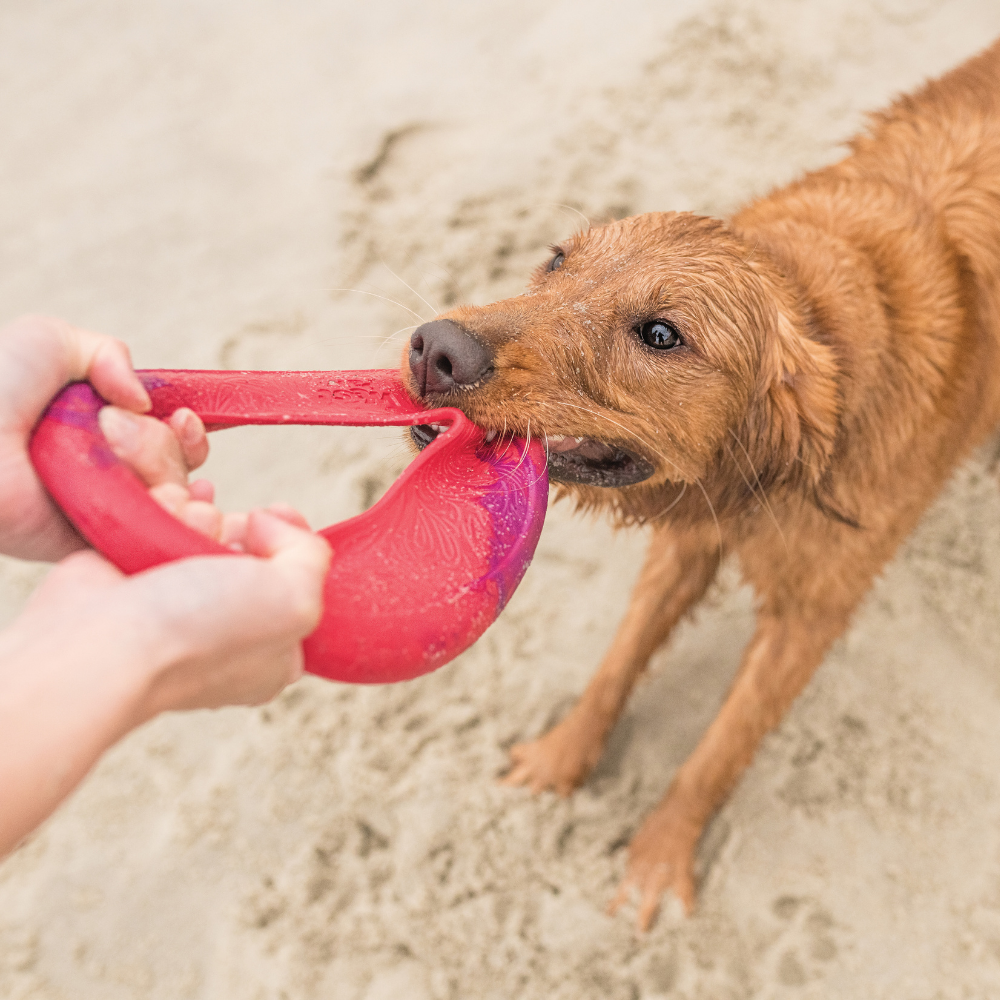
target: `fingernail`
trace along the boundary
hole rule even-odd
[[[180,430],[180,434],[183,442],[187,444],[194,444],[201,438],[201,431],[198,418],[192,411],[187,411],[184,415]]]
[[[180,517],[189,501],[189,495],[186,488],[176,483],[163,483],[150,489],[150,495],[165,509],[176,517]]]
[[[202,478],[189,483],[188,488],[193,499],[209,503],[214,503],[215,495],[215,491],[214,484],[209,480]]]
[[[100,428],[108,442],[114,447],[126,448],[134,443],[139,431],[139,418],[124,410],[110,406],[105,406],[99,411],[98,420]]]

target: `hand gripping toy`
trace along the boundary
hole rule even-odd
[[[473,643],[497,617],[525,573],[539,537],[547,503],[546,457],[540,443],[507,438],[485,443],[484,433],[455,408],[422,409],[410,399],[394,370],[327,372],[148,371],[138,373],[153,400],[152,416],[164,418],[183,405],[195,411],[210,430],[249,424],[405,425],[428,424],[449,425],[412,462],[379,502],[366,512],[320,531],[335,551],[324,592],[324,614],[318,627],[304,642],[306,670],[326,678],[355,683],[383,683],[413,678],[441,666]],[[84,537],[123,571],[132,574],[180,557],[232,553],[213,540],[190,529],[157,504],[137,476],[113,454],[98,426],[97,415],[104,403],[87,383],[74,383],[54,399],[37,427],[30,445],[31,458],[48,491]]]

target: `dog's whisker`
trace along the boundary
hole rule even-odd
[[[422,324],[427,321],[411,308],[396,300],[381,294],[365,290],[354,288],[330,288],[328,292],[341,292],[354,293],[371,296],[396,306],[408,312],[413,316]]]
[[[696,478],[695,483],[702,493],[711,514],[716,530],[720,555],[724,550],[724,543],[720,524],[713,504],[700,478]],[[574,407],[588,412],[622,428],[643,443],[667,462],[683,475],[683,471],[664,454],[651,446],[639,435],[629,431],[623,425],[600,413],[583,407]],[[573,404],[564,403],[560,405],[573,406]]]
[[[760,242],[758,238],[755,242],[753,247],[746,256],[746,257],[741,260],[740,265],[743,266],[747,265],[750,260],[754,255]]]
[[[720,524],[714,507],[700,479],[696,477],[695,482],[701,491],[708,506],[715,525],[718,541],[718,549],[720,558],[724,551],[724,544]]]
[[[356,334],[351,336],[351,340],[373,340],[378,341],[383,344],[386,344],[401,333],[406,331],[415,329],[418,324],[412,324],[399,329],[388,335],[370,335]]]
[[[531,422],[529,418],[527,423],[527,427],[524,450],[517,464],[512,471],[512,474],[518,470],[526,458],[530,449],[531,437]]]
[[[753,473],[759,492],[761,500],[775,526],[786,552],[789,551],[787,542],[776,516],[763,488],[758,474],[748,450],[733,430],[730,427],[730,434],[745,454],[750,468]],[[744,475],[741,468],[730,450],[730,454],[740,470],[741,476]],[[753,488],[747,483],[753,494]]]
[[[725,448],[744,482],[749,490],[754,500],[758,500],[758,493],[747,477],[727,441]],[[768,508],[770,514],[770,510],[765,497],[762,492],[760,498],[763,502],[764,506]],[[785,546],[787,552],[787,543]],[[782,539],[784,543],[783,535]],[[779,531],[780,534],[780,526]]]
[[[668,506],[652,516],[649,520],[657,520],[671,511],[684,497],[688,484],[685,480],[682,483],[682,487],[679,494]]]
[[[418,324],[411,324],[402,328],[401,328],[382,339],[382,346],[386,345],[401,333],[415,329]]]
[[[439,262],[427,257],[418,256],[413,259],[432,268],[436,268],[443,273],[444,277],[453,282],[456,281],[455,275],[444,265]]]
[[[644,438],[617,421],[593,409],[563,402],[559,406],[566,406],[586,412],[622,429],[632,437],[637,439],[666,462],[683,475],[683,471],[664,454],[660,450],[653,447]],[[695,483],[702,493],[710,512],[715,526],[720,554],[724,551],[724,542],[718,517],[713,504],[701,480],[697,478]]]
[[[550,455],[551,454],[547,438],[543,435],[542,439],[545,452],[545,461],[542,466],[541,470],[532,482],[525,487],[525,490],[529,490],[541,480],[543,476],[547,474]]]
[[[633,430],[594,409],[563,402],[558,405],[581,410],[622,429],[631,437],[639,441],[651,451],[670,465],[683,476],[683,472],[670,458]]]
[[[634,438],[655,454],[661,458],[683,476],[683,471],[665,454],[654,446],[642,436],[631,430],[623,424],[594,409],[565,402],[560,402],[559,406],[577,409],[603,420],[623,430],[629,437]],[[504,420],[504,432],[506,434],[507,418],[505,413]],[[706,500],[711,508],[711,502],[705,493]],[[715,516],[714,507],[712,509],[713,519]],[[704,487],[699,484],[704,494]]]
[[[392,276],[402,284],[426,305],[437,315],[443,311],[431,303],[411,286],[400,276],[393,271],[383,259],[381,263]]]
[[[593,228],[591,220],[580,210],[570,205],[563,203],[550,203],[555,207],[567,210],[574,213],[583,219],[588,230]]]

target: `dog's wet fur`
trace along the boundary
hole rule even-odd
[[[410,392],[430,404],[458,406],[487,431],[546,439],[551,479],[583,509],[609,511],[617,523],[653,525],[651,546],[628,612],[599,670],[570,714],[542,738],[513,749],[508,783],[567,794],[587,777],[648,658],[712,581],[723,554],[735,553],[758,598],[758,626],[720,713],[630,845],[628,870],[613,909],[638,890],[640,927],[649,927],[664,892],[671,888],[690,911],[694,901],[693,857],[702,830],[750,762],[763,735],[778,724],[882,568],[964,456],[1000,424],[1000,49],[999,44],[874,117],[847,158],[748,205],[727,222],[685,213],[651,213],[591,228],[555,247],[523,295],[482,307],[459,307],[415,331],[402,365]],[[425,445],[436,430],[421,427],[414,440]]]

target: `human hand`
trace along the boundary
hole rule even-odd
[[[316,626],[322,611],[322,588],[331,553],[324,539],[263,510],[247,515],[243,554],[185,559],[127,577],[93,551],[73,554],[50,572],[9,631],[22,637],[17,645],[35,647],[31,659],[35,664],[76,658],[96,650],[90,684],[130,690],[127,729],[164,710],[262,703],[302,675],[301,640]]]
[[[127,347],[116,339],[78,329],[58,319],[32,316],[21,318],[0,331],[0,553],[35,560],[56,560],[86,545],[48,496],[36,474],[26,450],[32,430],[49,402],[66,383],[87,378],[102,397],[126,410],[139,413],[150,409],[149,396],[132,369]]]
[[[135,591],[148,603],[147,617],[158,617],[180,608],[182,620],[172,621],[164,638],[181,637],[197,647],[165,654],[168,667],[158,675],[150,713],[170,708],[210,707],[266,701],[302,673],[300,641],[319,620],[322,585],[330,555],[326,541],[310,532],[304,516],[286,504],[274,504],[265,511],[223,514],[214,504],[214,486],[204,478],[189,484],[187,475],[207,458],[208,444],[203,422],[192,410],[181,408],[164,421],[108,406],[99,411],[99,423],[113,451],[136,472],[159,503],[184,522],[237,552],[269,559],[311,597],[304,631],[282,609],[282,597],[272,592],[278,578],[253,566],[253,560],[189,559],[135,576],[156,591]],[[319,561],[322,565],[317,579],[314,570]]]
[[[223,513],[214,504],[214,487],[207,479],[188,481],[189,473],[200,466],[207,456],[209,448],[203,422],[188,408],[179,408],[165,421],[133,413],[108,405],[99,412],[100,426],[113,451],[147,484],[154,499],[181,521],[236,551],[246,551],[245,537],[248,529],[248,515],[244,513]],[[276,502],[267,508],[268,512],[293,525],[308,530],[309,525],[300,513],[286,504]]]
[[[326,541],[310,532],[304,517],[286,504],[274,504],[265,511],[224,514],[214,504],[214,486],[205,479],[188,482],[189,474],[206,460],[209,446],[203,422],[191,409],[179,408],[164,421],[109,405],[99,410],[98,422],[112,450],[144,481],[154,499],[189,526],[221,542],[235,553],[257,556],[259,560],[188,559],[127,579],[95,553],[75,555],[53,570],[33,601],[45,608],[53,593],[71,603],[53,614],[53,621],[72,622],[72,604],[77,597],[89,607],[94,599],[113,610],[113,620],[120,623],[128,599],[134,599],[151,635],[164,615],[172,616],[169,628],[161,629],[165,638],[138,659],[157,664],[157,692],[148,714],[170,709],[264,702],[302,674],[300,641],[318,622],[323,581],[330,554]],[[309,608],[295,616],[274,588],[285,578],[309,596]],[[253,565],[261,559],[272,560],[269,569]],[[114,588],[111,583],[137,583],[137,587]],[[179,681],[193,665],[194,673],[187,681]],[[175,648],[178,639],[195,647]],[[323,564],[318,576],[313,571],[318,562]],[[275,567],[285,567],[276,577]]]

